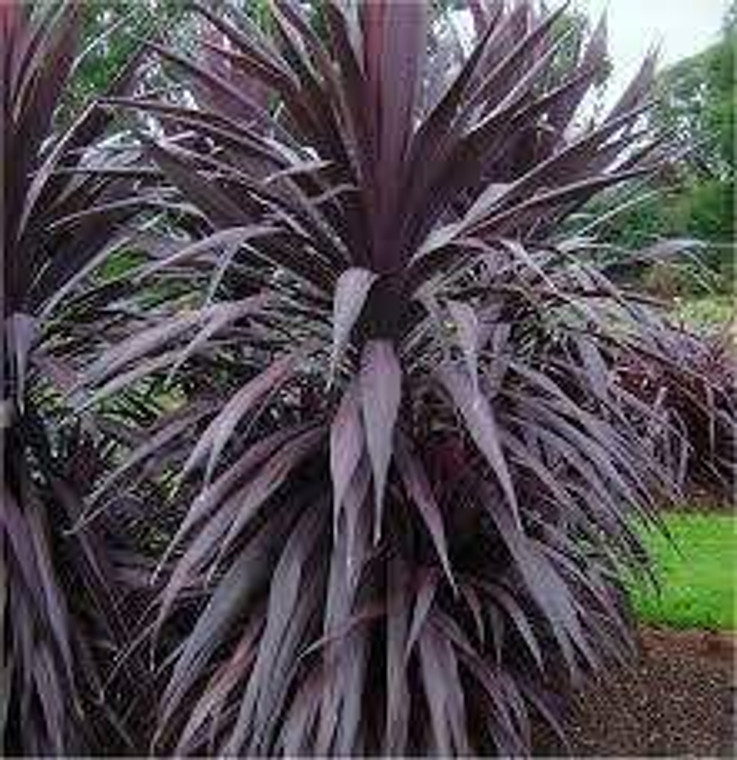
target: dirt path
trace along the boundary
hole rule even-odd
[[[719,756],[737,757],[734,729],[735,663],[735,635],[704,632],[680,632],[651,629],[642,632],[643,653],[637,665],[613,673],[601,682],[590,685],[576,700],[569,724],[573,753],[578,756]]]

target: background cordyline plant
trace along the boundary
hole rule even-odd
[[[6,586],[10,588],[4,647],[15,660],[10,701],[26,752],[76,748],[66,735],[77,702],[47,699],[29,643],[45,642],[64,695],[74,694],[75,675],[64,670],[66,638],[85,629],[48,607],[64,588],[31,520],[49,521],[58,499],[36,508],[16,473],[36,466],[46,495],[56,492],[25,432],[31,396],[24,386],[16,326],[58,301],[56,328],[91,303],[103,313],[90,318],[88,340],[54,347],[76,367],[101,343],[109,344],[65,391],[80,413],[103,424],[108,403],[137,411],[139,447],[120,446],[86,493],[86,512],[73,515],[72,541],[102,533],[125,492],[140,496],[142,475],[167,492],[172,526],[156,528],[167,544],[148,583],[164,583],[137,636],[116,659],[116,672],[130,670],[131,695],[141,686],[139,644],[147,642],[163,681],[155,722],[130,724],[155,752],[246,754],[399,754],[524,753],[531,748],[531,722],[542,718],[556,727],[560,698],[585,675],[632,651],[621,571],[648,569],[633,518],[655,519],[655,503],[676,493],[684,447],[682,429],[614,366],[622,354],[675,370],[666,327],[644,301],[605,278],[595,220],[580,224],[577,213],[596,195],[659,170],[668,156],[643,125],[654,62],[650,57],[615,107],[597,122],[586,117],[586,101],[606,64],[603,24],[580,47],[562,33],[564,13],[541,13],[534,2],[471,3],[477,39],[465,57],[427,3],[317,3],[309,18],[298,3],[276,2],[260,27],[241,14],[194,6],[200,32],[196,52],[148,44],[174,86],[134,97],[114,92],[92,111],[100,126],[64,153],[65,142],[37,143],[28,164],[3,174],[38,241],[22,250],[23,231],[5,221],[5,260],[21,272],[34,255],[46,257],[20,284],[4,275],[15,300],[5,319],[5,396],[10,416],[2,513]],[[82,208],[114,215],[99,227],[109,235],[144,205],[170,209],[145,265],[113,287],[80,275],[81,294],[52,298],[108,241],[86,232],[74,206],[58,211],[65,183],[87,183]],[[71,167],[116,112],[139,121],[142,155],[136,166]],[[2,9],[4,84],[29,56],[37,68],[61,53],[18,53],[28,13]],[[5,93],[5,151],[26,100]],[[70,264],[37,301],[28,295],[57,262]],[[70,248],[43,235],[79,219]],[[135,574],[119,579],[113,569],[103,575],[116,590]],[[38,565],[38,581],[29,580],[27,560]],[[45,45],[68,40],[62,28]],[[120,190],[122,206],[105,196]]]
[[[671,423],[673,449],[664,441],[663,455],[668,456],[680,482],[690,491],[729,504],[734,497],[737,474],[735,452],[735,418],[736,392],[734,355],[725,336],[696,336],[685,330],[672,329],[663,338],[669,361],[665,363],[643,356],[624,354],[618,358],[618,369],[622,384],[646,403],[658,408]]]
[[[89,752],[104,744],[112,750],[131,746],[115,708],[129,713],[148,674],[130,657],[122,671],[126,706],[114,686],[103,701],[99,699],[116,655],[126,642],[135,618],[126,595],[139,560],[112,510],[86,530],[74,530],[84,511],[82,496],[104,467],[109,438],[90,416],[65,421],[60,395],[74,383],[73,356],[84,353],[93,336],[115,321],[115,312],[104,307],[121,291],[121,283],[110,280],[57,306],[89,269],[93,269],[120,243],[121,225],[146,203],[142,195],[133,195],[130,178],[117,172],[106,154],[106,171],[100,171],[103,150],[100,144],[112,116],[93,104],[77,110],[71,123],[61,129],[57,111],[76,60],[81,4],[36,4],[0,3],[0,80],[2,84],[2,203],[3,327],[2,399],[3,481],[0,511],[0,635],[3,645],[3,666],[0,678],[0,720],[4,752],[36,755]],[[110,94],[124,94],[133,81],[134,61],[114,82]]]

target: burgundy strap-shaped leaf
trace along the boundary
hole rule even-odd
[[[407,639],[404,655],[405,663],[413,652],[413,651],[428,617],[436,595],[438,583],[438,576],[436,572],[432,571],[423,573],[415,599],[411,625]]]
[[[212,182],[206,181],[196,170],[194,166],[173,152],[149,140],[146,145],[146,149],[172,183],[177,187],[190,199],[196,202],[198,207],[215,226],[222,227],[231,227],[246,224],[250,221],[241,208],[225,193]]]
[[[378,81],[373,82],[369,76],[369,88],[375,87],[379,98],[377,112],[381,121],[379,125],[380,167],[381,175],[377,178],[382,191],[380,202],[389,214],[395,214],[404,173],[405,159],[414,125],[415,104],[418,95],[426,47],[426,36],[427,10],[419,3],[366,3],[364,7],[367,17],[374,8],[383,10],[378,33],[381,39],[379,52],[371,47],[372,38],[366,38],[365,54],[368,72],[374,64],[380,69],[377,73]]]
[[[162,698],[164,709],[161,719],[161,724],[166,725],[188,690],[206,665],[207,659],[227,634],[229,626],[247,607],[248,600],[256,594],[268,579],[270,543],[274,540],[273,530],[266,526],[246,547],[219,582],[178,657],[170,679]]]
[[[514,687],[514,683],[510,681],[504,672],[492,668],[486,660],[474,652],[462,649],[459,653],[459,660],[482,687],[488,699],[485,703],[489,709],[489,729],[495,740],[497,751],[514,756],[524,751],[525,745],[516,726],[512,713],[510,692]]]
[[[397,460],[397,469],[408,494],[417,507],[431,537],[445,574],[452,587],[456,587],[452,572],[448,555],[448,546],[441,511],[433,493],[423,465],[413,450],[411,443],[407,440],[403,434],[398,433],[395,453]]]
[[[172,341],[190,330],[199,320],[199,314],[193,312],[180,315],[160,322],[153,327],[133,335],[104,352],[85,372],[83,382],[88,385],[98,384],[133,362],[155,351],[159,352]]]
[[[157,573],[168,560],[172,553],[196,525],[207,518],[211,513],[220,508],[236,489],[238,495],[242,494],[242,484],[255,468],[260,465],[292,439],[310,429],[311,425],[304,424],[288,427],[283,427],[276,432],[252,443],[245,453],[199,494],[193,501],[185,517],[164,553],[157,569]]]
[[[62,657],[66,677],[71,679],[73,674],[70,621],[66,601],[61,592],[54,568],[51,546],[49,542],[48,527],[43,515],[39,510],[40,504],[35,504],[24,516],[28,529],[28,537],[32,546],[40,583],[40,589],[45,600],[45,610],[47,623]]]
[[[251,225],[239,227],[230,227],[179,248],[170,255],[155,261],[150,265],[144,268],[139,276],[139,280],[166,269],[189,263],[190,261],[211,251],[244,244],[251,240],[272,235],[277,231],[275,227],[268,225]]]
[[[3,534],[4,547],[8,555],[12,552],[18,565],[23,580],[41,610],[44,606],[40,575],[33,549],[29,527],[7,486],[3,483],[3,489],[0,493],[2,500],[0,504],[0,524]]]
[[[293,472],[298,465],[320,445],[324,437],[324,431],[318,428],[309,430],[296,437],[273,455],[260,469],[248,483],[243,486],[243,496],[238,513],[229,530],[223,539],[218,552],[218,558],[225,554],[244,528],[248,525],[256,513],[278,489]]]
[[[581,625],[570,589],[550,562],[527,537],[521,529],[513,524],[507,511],[496,507],[490,493],[484,501],[487,511],[497,526],[503,540],[509,549],[525,584],[536,604],[549,621],[551,631],[567,664],[571,676],[574,680],[580,677],[580,669],[574,653],[573,643],[586,656],[592,656],[592,652]]]
[[[330,375],[332,377],[343,352],[349,341],[351,332],[361,313],[372,286],[377,279],[377,275],[365,269],[359,268],[351,268],[342,273],[336,284],[333,305],[333,344],[331,360]]]
[[[231,657],[224,663],[211,678],[205,691],[189,715],[189,719],[181,732],[176,750],[176,755],[195,754],[202,741],[201,735],[206,722],[210,721],[212,728],[210,732],[211,739],[207,754],[214,754],[214,749],[212,739],[214,728],[220,721],[226,709],[226,701],[230,694],[237,689],[238,685],[246,676],[255,656],[255,646],[262,629],[262,620],[258,618],[247,627]]]
[[[360,380],[361,402],[366,440],[373,473],[375,505],[374,541],[378,542],[382,529],[383,503],[390,462],[392,457],[394,429],[398,417],[401,398],[402,370],[390,340],[370,340],[364,347],[361,359]]]
[[[175,563],[167,583],[158,601],[157,613],[152,633],[152,647],[156,645],[161,628],[185,589],[196,581],[199,573],[207,560],[214,557],[221,544],[221,540],[237,513],[238,501],[232,497],[222,505],[199,530],[182,555]]]
[[[451,125],[463,97],[480,65],[493,29],[493,23],[486,31],[475,47],[472,53],[464,63],[459,73],[449,86],[442,98],[424,118],[412,140],[410,167],[408,173],[411,190],[408,201],[412,202],[418,197],[423,197],[422,192],[427,189],[427,184],[432,173],[432,166],[437,157],[436,153],[454,132]]]
[[[337,532],[340,514],[349,484],[354,475],[365,448],[363,426],[361,416],[361,394],[358,381],[354,380],[344,393],[330,428],[330,468],[333,491],[334,532]]]
[[[519,509],[514,485],[507,461],[503,451],[497,424],[490,405],[480,393],[474,392],[469,380],[449,365],[440,370],[439,379],[450,394],[453,401],[463,417],[468,430],[479,450],[484,456],[495,474],[503,490],[515,524],[520,525]]]
[[[238,121],[253,121],[262,126],[263,130],[268,130],[269,120],[268,113],[263,109],[262,104],[252,97],[252,93],[240,88],[228,78],[221,76],[214,68],[206,66],[177,54],[153,42],[147,42],[148,47],[186,72],[194,81],[195,91],[202,91],[203,86],[215,92],[219,102],[227,104],[226,109],[220,114]]]
[[[474,578],[474,585],[485,594],[509,616],[539,667],[543,669],[543,659],[540,647],[528,617],[509,591],[499,584]]]
[[[297,358],[293,353],[274,360],[265,370],[245,384],[229,401],[204,431],[183,468],[181,477],[184,478],[209,454],[205,480],[209,482],[224,446],[243,417],[268,394],[290,377],[294,369]]]
[[[346,566],[349,587],[352,591],[359,580],[370,544],[371,506],[368,499],[371,482],[371,469],[368,460],[368,455],[365,451],[346,490],[343,509],[345,517],[347,549]]]
[[[406,657],[407,641],[410,623],[409,618],[411,599],[408,572],[408,568],[398,557],[394,556],[389,559],[387,571],[386,636],[386,687],[387,691],[386,712],[385,751],[392,754],[404,754],[408,738],[410,712]]]
[[[452,644],[433,627],[427,625],[422,631],[419,638],[420,670],[430,713],[430,719],[436,752],[442,756],[468,753],[467,738],[467,728],[465,724],[465,709],[458,670],[458,663]]]
[[[324,672],[319,719],[315,749],[322,754],[329,752],[333,743],[338,723],[342,696],[339,692],[334,674],[340,669],[343,651],[341,644],[352,628],[355,618],[352,614],[354,598],[351,592],[351,585],[346,573],[347,557],[347,539],[344,520],[334,524],[332,548],[322,624],[322,636],[301,655],[305,657],[322,648],[323,673]]]
[[[288,655],[295,646],[289,635],[294,625],[302,625],[306,622],[300,613],[308,611],[315,601],[317,574],[309,572],[308,559],[320,534],[320,511],[306,508],[291,533],[272,576],[266,618],[266,626],[262,635],[257,656],[239,712],[236,723],[226,748],[228,754],[250,748],[253,752],[258,743],[259,727],[265,727],[265,722],[280,697],[275,689],[279,684],[280,671],[289,669],[290,663],[280,659],[284,655]]]

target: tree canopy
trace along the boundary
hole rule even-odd
[[[689,151],[690,163],[694,170],[722,180],[734,175],[734,115],[735,103],[734,50],[737,39],[737,4],[733,4],[725,20],[720,41],[705,50],[679,62],[664,71],[660,76],[657,89],[659,105],[655,113],[656,119],[662,126],[673,129],[680,140]]]
[[[736,40],[737,3],[733,3],[725,18],[719,41],[701,52],[678,62],[662,71],[656,82],[657,105],[652,114],[652,126],[662,131],[680,144],[684,159],[678,163],[676,172],[655,179],[649,203],[638,206],[616,217],[610,225],[610,240],[629,249],[664,238],[695,238],[707,244],[702,260],[718,274],[714,283],[721,291],[732,291],[734,275],[734,113],[735,107],[734,48]],[[703,279],[694,280],[688,273],[677,289],[688,290]],[[670,268],[669,280],[675,270]]]

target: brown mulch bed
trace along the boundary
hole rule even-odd
[[[735,636],[701,631],[671,631],[650,629],[641,632],[642,654],[637,664],[613,672],[599,682],[590,684],[575,700],[568,722],[568,731],[572,753],[577,756],[660,756],[737,757],[734,720],[735,672]],[[565,754],[546,742],[541,754]]]
[[[692,487],[685,498],[674,505],[664,505],[663,509],[667,511],[670,510],[681,512],[691,512],[709,514],[718,514],[734,512],[737,506],[732,498],[727,498],[724,493],[716,489],[708,490]]]

